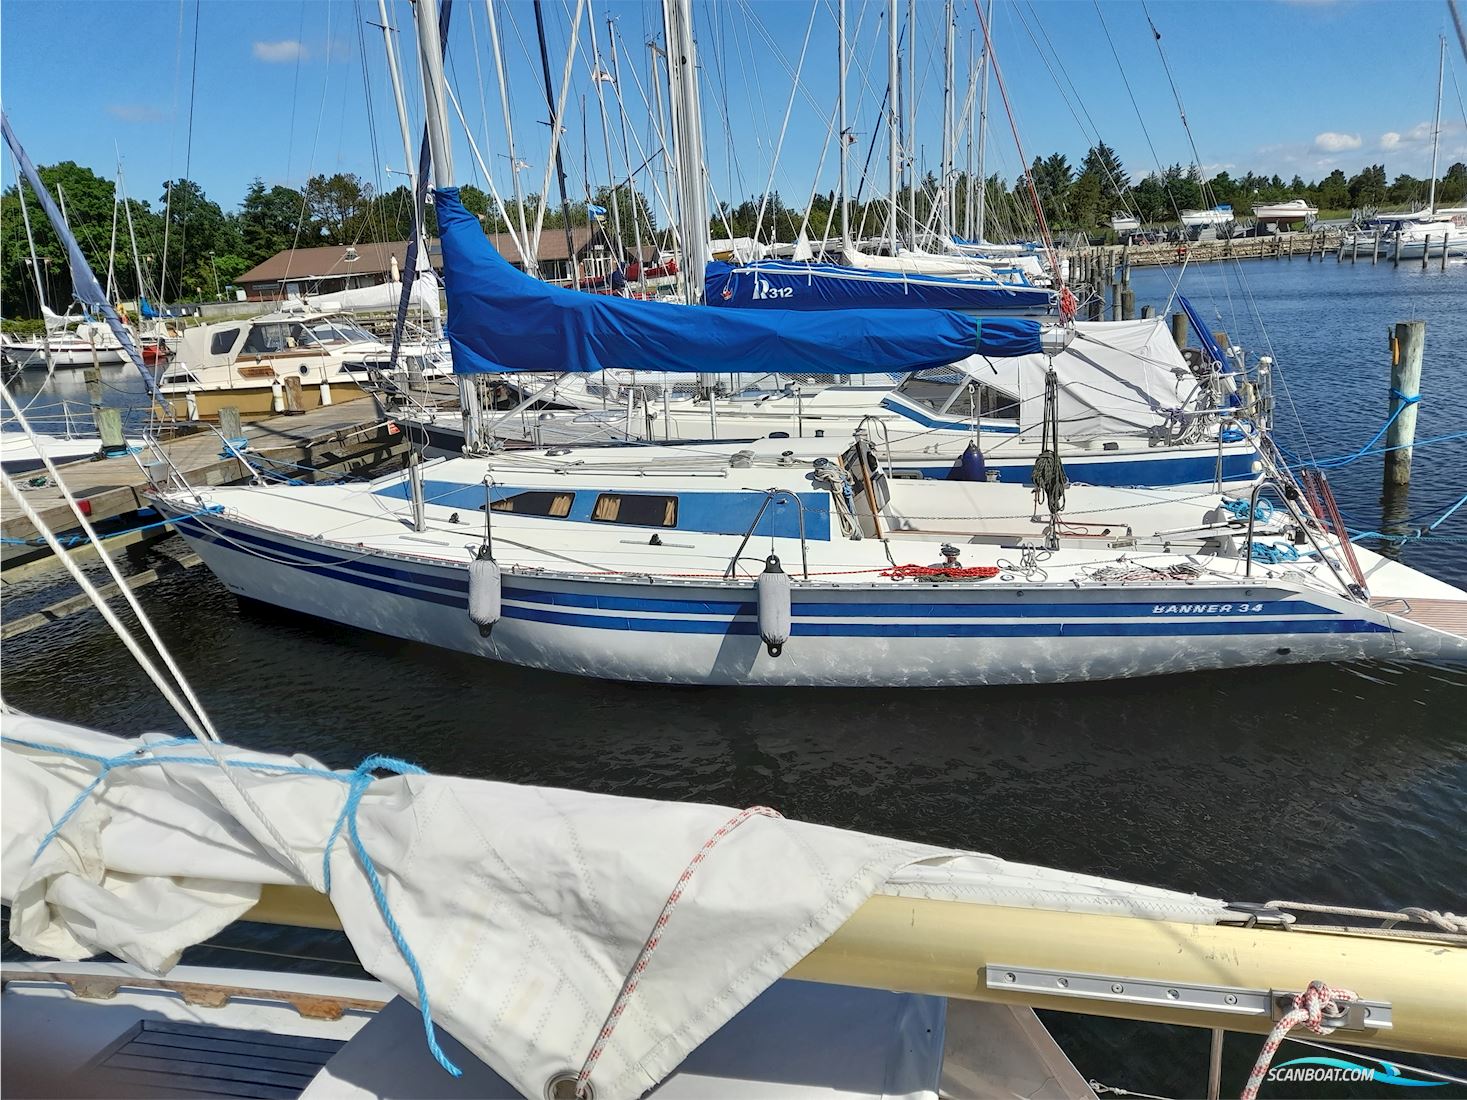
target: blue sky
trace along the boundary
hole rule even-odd
[[[71,158],[110,176],[120,151],[130,194],[156,201],[163,180],[188,173],[227,209],[237,204],[252,176],[298,185],[311,173],[356,172],[376,186],[394,187],[404,161],[382,51],[376,0],[131,0],[5,0],[0,11],[0,94],[19,136],[40,164]],[[1149,3],[1205,168],[1318,176],[1383,160],[1389,176],[1428,173],[1439,34],[1449,29],[1445,2],[1336,0],[1156,1]],[[1076,162],[1098,131],[1134,174],[1193,157],[1141,3],[1102,0],[1105,27],[1091,0],[996,0],[994,42],[1026,154],[1064,151]],[[769,177],[793,205],[801,205],[816,181],[836,86],[834,0],[725,0],[696,4],[708,164],[720,199],[758,193]],[[459,0],[450,35],[450,76],[496,184],[508,195],[510,178],[484,3]],[[500,18],[524,190],[542,190],[549,139],[531,4],[500,0]],[[885,135],[878,130],[878,106],[886,84],[885,3],[850,0],[852,171],[858,173],[874,131],[878,137],[866,194],[885,188]],[[633,163],[640,163],[656,145],[643,95],[651,96],[646,41],[657,33],[661,4],[632,0],[591,0],[600,46],[607,50],[606,18],[616,20]],[[583,196],[587,150],[593,187],[607,176],[587,40],[583,31],[566,111],[564,151],[573,199]],[[940,139],[942,6],[921,0],[913,43],[919,77],[917,155],[925,166],[937,165]],[[1451,41],[1443,111],[1442,166],[1467,158],[1467,66]],[[1016,176],[1020,162],[996,85],[991,92],[990,170]],[[414,131],[422,125],[409,4],[389,0],[390,17],[399,24]],[[545,0],[552,73],[559,82],[575,0]],[[972,0],[958,4],[959,98],[966,94],[969,50],[978,24]],[[457,179],[485,186],[460,127],[455,122]],[[1146,127],[1143,133],[1104,31],[1108,28]],[[826,190],[836,179],[833,142],[817,181]],[[623,172],[616,115],[612,117],[613,163]],[[790,117],[778,161],[773,160],[787,106]],[[584,143],[581,98],[588,104]]]

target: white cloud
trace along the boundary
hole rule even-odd
[[[309,55],[304,44],[296,40],[283,40],[274,42],[260,41],[253,42],[252,55],[258,60],[270,63],[282,63],[307,59]]]
[[[1361,148],[1362,142],[1361,136],[1329,131],[1316,134],[1314,141],[1315,148],[1325,153],[1336,153]]]
[[[162,122],[167,118],[166,112],[150,105],[140,104],[108,104],[105,109],[110,115],[124,122],[143,124]]]
[[[1390,131],[1381,135],[1379,142],[1380,148],[1384,150],[1392,150],[1398,147],[1401,141],[1401,136],[1398,132]]]

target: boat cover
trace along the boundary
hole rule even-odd
[[[526,1096],[543,1096],[552,1077],[579,1069],[594,1045],[605,1044],[590,1078],[597,1100],[633,1100],[657,1084],[693,1050],[832,933],[874,893],[1209,923],[1228,918],[1221,902],[777,818],[754,815],[710,845],[736,812],[724,807],[634,799],[419,774],[398,775],[366,783],[354,818],[342,819],[351,773],[329,773],[313,760],[218,747],[231,763],[228,778],[197,742],[152,733],[132,741],[8,712],[0,772],[3,839],[0,892],[11,907],[10,938],[26,951],[71,961],[108,951],[157,973],[173,966],[184,948],[207,939],[252,908],[264,883],[322,886],[322,857],[330,844],[330,899],[363,966],[419,1005],[414,978],[385,924],[359,852],[369,856],[389,910],[419,965],[434,1021]],[[609,1040],[602,1030],[654,928],[661,936]],[[98,787],[99,759],[120,761]],[[675,889],[680,897],[666,922],[658,921]],[[243,800],[242,790],[269,822],[268,829]]]
[[[446,328],[456,373],[535,371],[585,373],[606,369],[659,370],[681,373],[752,373],[767,372],[858,374],[914,371],[950,363],[977,352],[1000,357],[1039,351],[1040,324],[1036,319],[1004,317],[979,319],[944,310],[846,310],[836,313],[737,311],[588,294],[543,283],[517,270],[493,249],[476,218],[462,206],[456,189],[439,189],[435,203],[442,245],[448,316]]]
[[[1192,409],[1207,396],[1173,342],[1166,320],[1147,319],[1117,322],[1076,322],[1074,342],[1052,360],[1059,382],[1059,415],[1063,437],[1072,440],[1141,432],[1164,423],[1171,415]],[[978,381],[989,384],[1019,398],[1021,432],[1042,423],[1046,373],[1052,361],[1048,355],[1038,354],[1007,359],[974,356],[956,365]]]
[[[934,308],[964,311],[1042,314],[1054,312],[1058,295],[1051,290],[1002,282],[867,270],[835,264],[763,260],[750,263],[732,264],[711,261],[706,268],[704,301],[711,305],[769,309],[818,310],[861,308]]]

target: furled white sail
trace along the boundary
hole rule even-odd
[[[152,735],[132,741],[10,713],[3,756],[3,895],[12,908],[11,937],[28,951],[74,960],[107,950],[154,971],[169,968],[181,952],[249,912],[265,882],[322,885],[322,858],[332,837],[330,900],[366,969],[417,1002],[415,978],[388,930],[352,837],[358,836],[421,973],[434,1021],[527,1096],[542,1096],[553,1077],[578,1071],[594,1046],[604,1047],[590,1077],[597,1100],[632,1100],[659,1082],[695,1048],[833,932],[874,893],[1214,923],[1226,917],[1221,902],[759,815],[739,816],[727,808],[650,801],[423,775],[400,775],[367,783],[355,819],[342,826],[350,773],[328,773],[312,760],[225,748],[233,785],[198,744]],[[118,767],[55,828],[98,772],[97,757],[135,763],[147,754],[165,758],[158,764]],[[638,959],[646,963],[623,1013],[611,1014]],[[235,783],[260,809],[269,826],[247,808]],[[653,928],[661,928],[653,956],[643,953]],[[91,754],[90,760],[21,743]],[[675,887],[679,900],[660,924]]]

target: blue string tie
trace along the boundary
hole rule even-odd
[[[452,1076],[459,1077],[463,1072],[449,1059],[437,1041],[428,991],[422,969],[391,909],[384,885],[358,830],[358,813],[361,800],[375,778],[374,771],[386,771],[398,775],[426,775],[423,768],[394,757],[371,755],[349,773],[247,760],[226,760],[225,766],[272,775],[298,775],[332,780],[348,784],[347,795],[326,842],[322,859],[325,893],[331,890],[331,854],[344,829],[365,875],[379,913],[414,980],[427,1046],[435,1061]],[[43,838],[32,857],[33,864],[113,771],[133,767],[168,764],[214,766],[216,762],[208,756],[158,755],[156,751],[196,743],[194,736],[180,737],[151,742],[112,757],[0,735],[0,744],[57,754],[97,765],[99,773],[81,790]]]

